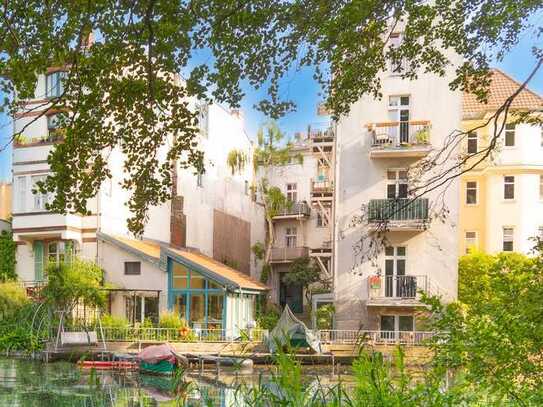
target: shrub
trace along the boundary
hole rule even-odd
[[[109,314],[106,314],[101,317],[101,321],[102,327],[107,328],[121,329],[125,329],[129,327],[130,325],[129,321],[125,318],[123,317],[113,316]]]
[[[280,317],[280,312],[276,309],[268,305],[265,310],[258,313],[256,318],[257,326],[258,328],[263,329],[271,330],[276,326],[278,321]]]
[[[16,244],[12,238],[12,234],[5,231],[0,232],[0,282],[12,280],[16,279],[16,273],[15,269],[16,259]]]
[[[30,302],[25,289],[15,282],[9,282],[5,283],[0,283],[0,319],[12,317],[20,310]]]
[[[185,320],[180,318],[180,316],[174,312],[165,312],[160,315],[159,322],[159,328],[165,328],[178,329],[186,326],[187,325]]]

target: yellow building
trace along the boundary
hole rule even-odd
[[[498,108],[522,85],[496,68],[493,73],[489,96],[487,104],[479,103],[473,95],[464,94],[462,129],[467,133],[462,144],[463,153],[473,155],[466,165],[466,169],[485,156],[486,149],[495,134],[504,126],[497,140],[496,150],[475,167],[461,176],[459,229],[459,247],[460,255],[464,254],[472,247],[490,253],[505,251],[515,251],[529,254],[535,244],[534,236],[543,236],[543,132],[540,126],[522,123],[514,124],[516,112],[539,110],[543,107],[543,98],[529,89],[525,89],[515,98],[505,124],[503,114],[496,120],[491,119]]]
[[[11,184],[0,182],[0,220],[9,220],[11,216]]]

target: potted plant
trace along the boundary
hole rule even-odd
[[[415,137],[417,144],[428,144],[429,140],[429,129],[426,127],[417,132],[415,136]]]

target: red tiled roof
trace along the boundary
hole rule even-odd
[[[464,93],[463,98],[463,116],[466,117],[481,115],[487,112],[492,112],[498,109],[505,101],[509,97],[518,89],[521,84],[507,75],[499,69],[492,69],[492,75],[487,104],[480,103],[473,94]],[[515,98],[510,108],[523,110],[530,109],[543,108],[543,98],[526,87]]]

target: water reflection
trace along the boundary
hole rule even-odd
[[[172,390],[175,379],[164,377],[140,375],[136,372],[127,372],[82,370],[73,364],[61,362],[47,364],[19,359],[0,359],[0,406],[34,406],[45,407],[82,406],[87,407],[117,406],[121,407],[152,406],[178,406]],[[241,383],[250,386],[257,383],[264,370],[248,376],[237,375],[234,371],[223,370],[218,379],[215,371],[211,370],[203,373],[191,372],[178,390],[187,395],[186,406],[243,406],[236,398],[236,393]],[[312,371],[321,375],[324,371]]]

